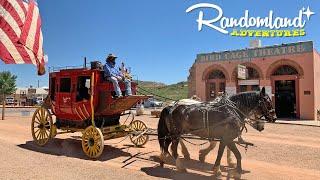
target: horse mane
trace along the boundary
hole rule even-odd
[[[258,106],[260,94],[259,95],[259,91],[251,91],[247,92],[243,92],[230,96],[229,99],[235,103],[239,109],[245,112],[249,112],[250,111],[257,106]]]

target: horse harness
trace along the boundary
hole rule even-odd
[[[215,101],[216,102],[206,103],[202,103],[190,105],[183,105],[186,107],[182,110],[182,114],[186,114],[195,108],[199,108],[201,110],[199,110],[202,114],[203,127],[198,129],[193,129],[190,133],[205,129],[207,130],[208,137],[210,137],[211,130],[216,128],[222,125],[230,122],[234,120],[235,119],[239,122],[240,126],[240,130],[239,134],[241,134],[243,130],[244,129],[248,129],[244,126],[246,122],[241,120],[241,115],[236,111],[240,111],[235,105],[235,103],[230,100],[225,96],[222,96],[222,97]],[[231,114],[234,118],[231,120],[222,121],[218,123],[214,126],[209,125],[209,112],[212,111],[221,112],[227,114]],[[178,131],[176,124],[173,119],[172,116],[173,111],[177,109],[179,105],[180,104],[176,103],[170,108],[169,115],[169,121],[166,121],[167,126],[173,134],[169,136],[177,138],[183,133]],[[221,111],[220,109],[224,107],[226,107],[227,111]]]

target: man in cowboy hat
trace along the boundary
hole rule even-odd
[[[122,97],[122,94],[118,83],[119,81],[123,81],[125,84],[126,91],[126,95],[128,96],[132,95],[131,88],[131,81],[127,79],[125,79],[123,75],[115,66],[115,61],[117,57],[113,54],[109,54],[107,58],[106,59],[106,63],[104,66],[104,74],[105,78],[113,83],[114,89],[116,93],[116,97]]]

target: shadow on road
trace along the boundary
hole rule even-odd
[[[195,179],[199,180],[204,179],[219,179],[222,177],[228,179],[232,179],[232,175],[235,170],[227,166],[221,166],[221,170],[223,173],[223,175],[219,177],[214,177],[212,169],[213,165],[208,163],[203,163],[197,160],[189,159],[191,160],[183,160],[185,166],[188,172],[181,173],[176,170],[171,166],[175,167],[175,162],[171,159],[167,159],[166,164],[164,168],[158,166],[158,165],[150,167],[142,167],[141,171],[151,176],[163,178],[176,179]],[[63,156],[76,158],[86,160],[93,160],[86,156],[82,150],[81,141],[80,139],[75,139],[73,138],[61,139],[57,138],[51,139],[45,146],[41,147],[36,144],[32,141],[28,141],[24,144],[16,145],[19,147],[28,150],[41,153],[59,156]],[[120,157],[128,157],[121,163],[125,164],[120,168],[124,168],[137,161],[140,160],[152,161],[158,163],[160,162],[159,157],[151,154],[156,152],[155,151],[145,152],[146,153],[139,152],[135,154],[131,154],[125,151],[134,146],[126,145],[121,148],[105,145],[104,151],[100,157],[95,161],[106,161]],[[205,173],[210,174],[207,176],[202,174],[198,174],[190,171],[196,171]],[[251,171],[245,171],[244,169],[243,174]],[[168,167],[169,164],[171,167]]]
[[[200,180],[203,179],[210,179],[212,180],[212,177],[188,172],[184,173],[177,172],[176,170],[168,168],[163,168],[159,166],[154,166],[156,167],[145,167],[141,168],[141,171],[145,172],[148,175],[160,178],[179,179],[185,179],[183,180],[192,179]]]
[[[36,144],[32,141],[28,141],[24,144],[22,144],[18,145],[18,147],[29,150],[42,153],[54,155],[59,156],[64,156],[82,159],[87,160],[93,160],[86,156],[82,150],[81,140],[79,140],[71,138],[64,139],[54,138],[49,141],[45,146],[41,147]],[[101,156],[97,159],[95,160],[101,161],[105,161],[119,157],[122,157],[131,156],[131,154],[126,152],[122,151],[122,149],[128,149],[126,148],[117,148],[107,145],[104,146],[104,151]]]
[[[187,160],[183,159],[184,165],[188,172],[182,172],[184,173],[179,172],[176,170],[169,167],[164,166],[164,168],[159,166],[149,167],[144,167],[140,170],[151,176],[163,178],[176,179],[195,179],[199,180],[204,179],[221,179],[223,176],[223,179],[234,179],[233,176],[236,170],[233,168],[229,168],[231,167],[221,165],[220,167],[221,171],[223,174],[222,176],[216,177],[213,173],[212,168],[213,170],[213,165],[206,162],[201,162],[197,160],[189,159],[191,160]],[[204,172],[210,174],[212,174],[211,176],[207,176],[191,172],[190,171],[190,170]],[[175,162],[171,159],[166,159],[166,164],[169,165],[175,166]],[[152,156],[151,159],[156,162],[160,162],[160,160],[158,156]],[[250,171],[244,170],[243,170],[242,174],[250,173]]]

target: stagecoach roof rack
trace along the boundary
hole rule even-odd
[[[51,66],[48,68],[49,72],[49,73],[58,72],[62,70],[78,70],[76,69],[80,70],[78,69],[89,70],[90,68],[90,63],[86,63],[86,66],[82,65],[74,66],[62,66],[58,67],[56,66]]]

